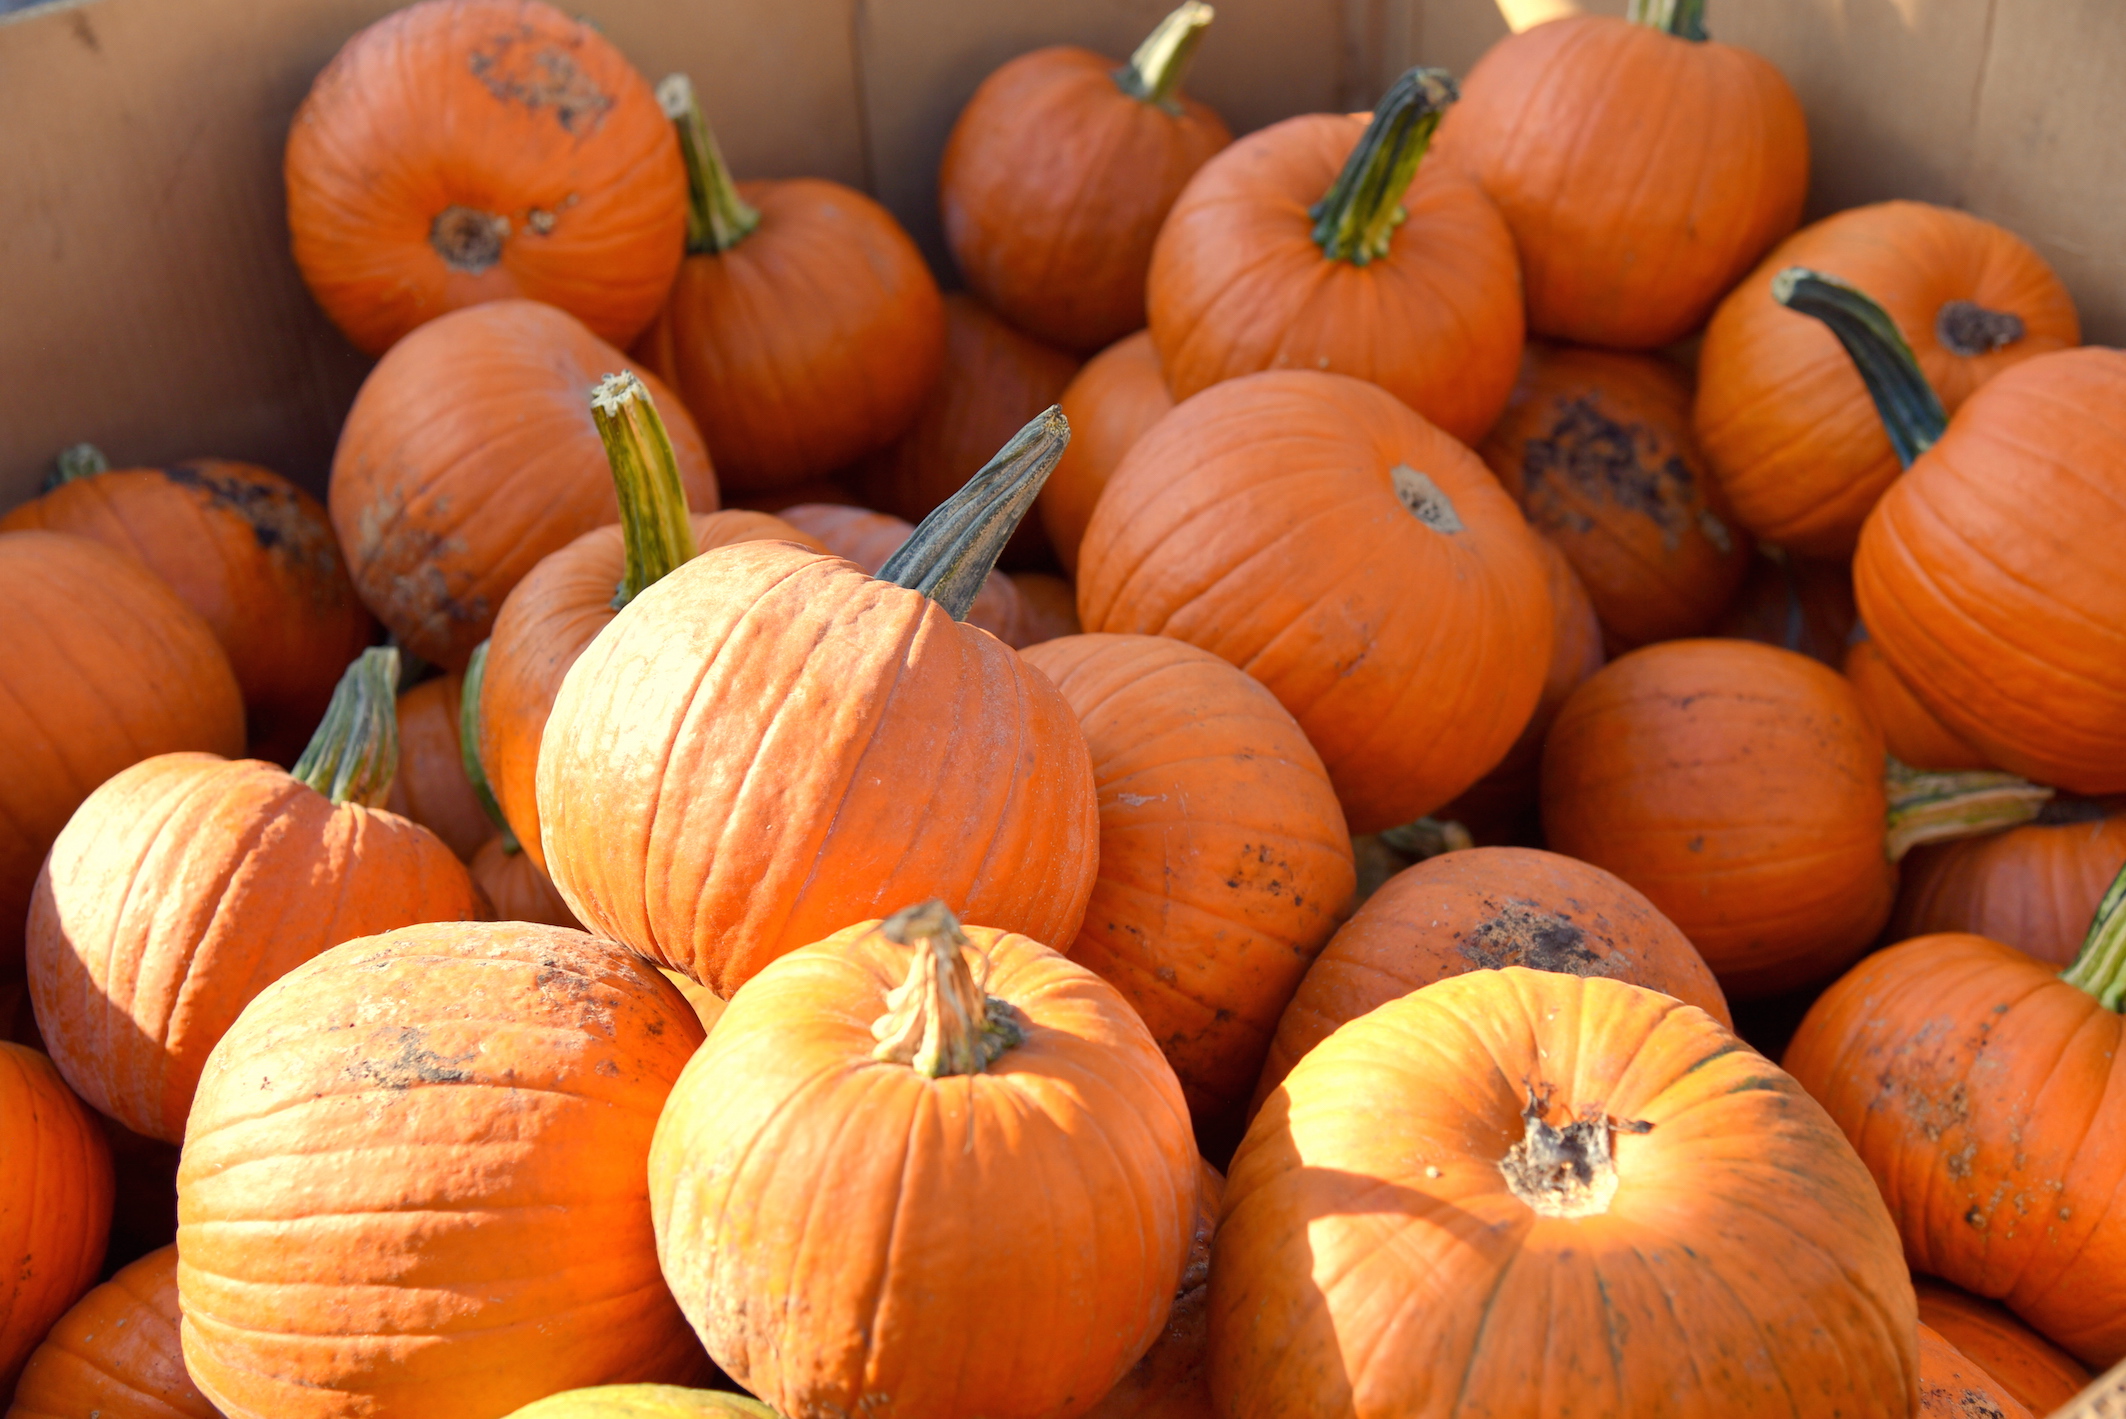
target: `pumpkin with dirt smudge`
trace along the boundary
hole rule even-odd
[[[16,1388],[9,1419],[219,1419],[218,1411],[201,1395],[185,1369],[180,1345],[175,1246],[166,1246],[135,1261],[86,1294],[55,1326],[31,1357]]]
[[[1916,1419],[2033,1419],[2032,1411],[2015,1396],[2010,1389],[1931,1326],[1922,1322],[1918,1329],[1920,1353],[1920,1400]]]
[[[2092,1376],[2084,1366],[2019,1321],[2003,1307],[1927,1276],[1914,1276],[1920,1320],[1994,1380],[2034,1415],[2047,1416],[2068,1403],[2088,1385]]]

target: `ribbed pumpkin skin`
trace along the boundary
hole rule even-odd
[[[699,512],[717,508],[717,485],[703,443],[675,394],[565,313],[529,301],[492,301],[433,321],[389,352],[366,379],[347,417],[335,454],[328,500],[334,525],[363,598],[407,650],[448,669],[462,670],[510,591],[540,560],[586,532],[617,521],[619,512],[604,451],[591,417],[587,391],[606,374],[629,369],[644,379],[669,432],[690,505]]]
[[[1088,360],[1064,391],[1059,402],[1071,429],[1071,440],[1039,496],[1038,511],[1048,539],[1065,571],[1075,576],[1080,543],[1102,491],[1129,447],[1174,406],[1148,331],[1141,330],[1118,341]]]
[[[1158,1340],[1112,1390],[1086,1414],[1086,1419],[1214,1419],[1205,1365],[1209,1268],[1212,1243],[1222,1206],[1224,1177],[1206,1162],[1199,1167],[1199,1188],[1194,1235],[1172,1308]]]
[[[1011,59],[986,77],[961,111],[947,141],[939,173],[939,196],[945,239],[970,288],[1015,326],[1065,349],[1091,352],[1144,325],[1146,280],[1154,242],[1176,199],[1198,169],[1232,140],[1228,126],[1207,104],[1176,94],[1179,113],[1124,93],[1115,80],[1118,62],[1076,46],[1051,46]]]
[[[1144,1020],[1179,1078],[1197,1126],[1238,1120],[1281,1011],[1348,905],[1355,879],[1349,835],[1326,770],[1294,720],[1260,684],[1212,654],[1168,637],[1082,634],[1034,646],[1025,658],[1051,678],[1077,715],[1092,755],[1100,817],[1099,871],[1080,931],[1066,953],[1113,984]]]
[[[270,763],[185,752],[155,757],[116,775],[91,795],[60,835],[38,880],[27,927],[31,990],[47,1045],[71,1084],[88,1102],[139,1134],[181,1142],[196,1083],[214,1046],[257,992],[330,946],[419,921],[468,921],[479,915],[476,891],[464,867],[436,836],[404,817],[352,803],[339,805]]]
[[[2048,1416],[2079,1394],[2093,1378],[2084,1366],[2018,1321],[2005,1308],[1928,1277],[1913,1277],[1923,1331],[1929,1329],[1978,1366],[2004,1391],[2036,1416]],[[1966,1413],[1951,1409],[1952,1419],[1971,1419]],[[1925,1354],[1921,1368],[1925,1380]]]
[[[185,1370],[180,1346],[175,1247],[168,1245],[126,1266],[109,1280],[89,1291],[55,1326],[30,1359],[17,1386],[9,1419],[221,1419],[218,1411],[202,1397]]]
[[[1812,982],[1845,965],[1874,939],[1889,914],[1898,874],[1886,854],[1883,738],[1843,678],[1804,657],[1743,641],[1696,640],[1661,643],[1622,657],[1580,686],[1551,728],[1543,768],[1543,821],[1551,848],[1608,869],[1642,892],[1692,940],[1730,997],[1752,998]]]
[[[373,639],[375,623],[354,592],[323,505],[268,469],[226,460],[198,459],[159,468],[114,470],[70,481],[0,518],[0,531],[35,528],[84,536],[137,558],[207,622],[228,658],[245,702],[251,754],[289,765],[301,753],[346,665]]]
[[[0,1271],[0,1397],[12,1393],[22,1366],[53,1325],[92,1284],[103,1262],[112,1209],[113,1179],[109,1148],[94,1116],[67,1087],[55,1065],[41,1052],[0,1040],[0,1137],[8,1143],[7,1165],[0,1168],[0,1251],[9,1261]]]
[[[1975,934],[2011,945],[2042,961],[2064,968],[2079,952],[2102,894],[2126,864],[2126,813],[2094,804],[2054,802],[2037,821],[1999,833],[1915,848],[1902,863],[1900,893],[1888,930],[1891,939],[1947,932]]]
[[[626,572],[625,540],[619,523],[589,531],[539,563],[511,592],[496,620],[480,688],[478,758],[505,818],[534,867],[546,871],[536,791],[539,745],[556,696],[569,668],[614,616],[613,597]],[[748,511],[726,511],[690,517],[699,552],[746,540],[775,539],[823,551],[816,539],[774,516]]]
[[[549,1396],[512,1413],[507,1419],[773,1419],[773,1412],[747,1397],[726,1392],[657,1385],[598,1386]]]
[[[989,962],[984,991],[1021,1011],[1026,1038],[977,1074],[929,1080],[908,1066],[874,1060],[871,1026],[909,970],[910,949],[887,942],[871,920],[776,961],[741,990],[675,1087],[652,1146],[649,1173],[663,1271],[710,1353],[735,1380],[785,1415],[864,1414],[883,1419],[1062,1419],[1087,1411],[1154,1343],[1169,1312],[1195,1227],[1200,1168],[1180,1087],[1147,1030],[1117,993],[1089,971],[1022,935],[970,925],[965,934]]]
[[[1913,768],[1940,770],[1974,770],[1992,767],[1986,759],[1938,720],[1901,681],[1870,638],[1852,643],[1844,658],[1842,672],[1883,734],[1889,754]]]
[[[1918,1328],[1920,1364],[1920,1400],[1917,1419],[2032,1419],[2031,1411],[2003,1384],[1924,1321]]]
[[[874,575],[915,530],[914,525],[891,514],[842,504],[802,504],[783,509],[783,518],[826,551],[855,563],[861,569]],[[980,627],[1015,647],[1024,617],[1017,586],[1004,572],[990,571],[964,623]]]
[[[1513,385],[1522,345],[1520,281],[1512,240],[1498,212],[1470,180],[1436,157],[1422,164],[1401,201],[1406,214],[1385,256],[1363,265],[1329,259],[1314,241],[1308,208],[1326,195],[1367,125],[1364,115],[1302,115],[1247,136],[1206,165],[1176,202],[1154,250],[1148,289],[1150,331],[1171,391],[1182,400],[1218,382],[1264,369],[1327,370],[1377,383],[1454,437],[1473,444],[1493,424]]]
[[[1524,274],[1529,329],[1538,335],[1615,349],[1655,349],[1701,326],[1719,299],[1800,218],[1809,173],[1809,142],[1801,105],[1776,67],[1754,53],[1717,42],[1692,42],[1609,16],[1574,16],[1542,24],[1496,43],[1467,75],[1437,137],[1440,153],[1477,177],[1513,232]]]
[[[1886,660],[1930,711],[1997,765],[2028,778],[2088,795],[2126,791],[2126,562],[2117,554],[2121,509],[2126,507],[2126,352],[2088,346],[2027,359],[1994,377],[1965,403],[1943,436],[1885,493],[1863,530],[1853,578],[1860,611]]]
[[[137,561],[81,537],[38,531],[0,532],[0,669],[0,695],[19,708],[0,744],[0,970],[12,974],[21,959],[23,923],[38,870],[54,839],[89,793],[119,770],[155,754],[191,749],[237,756],[246,744],[240,687],[209,627]]]
[[[664,299],[684,250],[687,185],[675,135],[646,82],[594,28],[536,0],[427,0],[387,16],[354,36],[319,76],[291,125],[284,164],[294,256],[313,295],[358,349],[377,356],[422,322],[478,302],[525,297],[568,310],[605,340],[624,346],[643,329]],[[507,234],[483,271],[447,260],[434,238],[439,218],[456,207],[507,221]]]
[[[928,597],[872,579],[842,560],[769,541],[719,548],[684,565],[639,595],[585,651],[565,677],[541,745],[537,787],[546,860],[556,886],[585,925],[728,995],[771,960],[849,924],[935,895],[961,917],[1068,944],[1077,932],[1096,872],[1098,823],[1092,767],[1074,715],[1050,682],[989,634],[956,624]]]
[[[1735,523],[1690,431],[1690,377],[1665,358],[1531,342],[1507,411],[1478,450],[1536,528],[1565,551],[1595,607],[1613,651],[1704,632],[1727,606],[1750,566],[1751,540]]]
[[[490,904],[494,920],[528,922],[580,930],[582,926],[536,863],[522,850],[508,851],[501,836],[497,833],[476,853],[468,868]]]
[[[644,1166],[658,1110],[702,1033],[692,1010],[646,961],[576,932],[508,922],[424,925],[343,944],[278,981],[249,1006],[211,1058],[189,1122],[180,1177],[179,1271],[185,1363],[204,1394],[233,1419],[388,1416],[392,1419],[492,1419],[540,1396],[580,1385],[646,1380],[685,1382],[702,1373],[700,1352],[657,1272]]]
[[[760,224],[733,248],[686,258],[666,303],[634,352],[675,390],[700,424],[723,485],[733,492],[772,489],[823,477],[892,441],[909,427],[936,379],[944,357],[944,323],[938,288],[914,243],[886,209],[861,192],[822,179],[738,183],[738,192],[760,212]]]
[[[1788,1047],[1785,1065],[1827,1108],[1865,1159],[1898,1223],[1912,1266],[2007,1306],[2048,1338],[2096,1368],[2126,1357],[2126,1225],[2113,1202],[2126,1175],[2126,1097],[2121,1018],[2040,962],[2004,944],[1969,935],[1942,934],[1913,939],[1868,957],[1817,1000]]]
[[[1802,654],[1834,669],[1841,669],[1859,619],[1853,591],[1851,567],[1847,562],[1770,555],[1761,545],[1737,594],[1711,630],[1714,636],[1750,640]]]
[[[1855,284],[1888,311],[1947,410],[1952,413],[1986,381],[2025,358],[2080,344],[2079,322],[2069,293],[2040,256],[2012,232],[1962,211],[1898,200],[1839,212],[1788,237],[1725,298],[1706,329],[1699,360],[1700,383],[1693,416],[1700,440],[1741,522],[1768,540],[1808,556],[1850,557],[1868,511],[1903,470],[1851,358],[1825,324],[1779,306],[1770,293],[1772,277],[1788,266],[1802,265]],[[2025,334],[2005,346],[1974,355],[1958,354],[1942,341],[1938,323],[1943,305],[1962,300],[2022,319]]]
[[[1352,831],[1366,834],[1415,819],[1464,791],[1504,756],[1537,703],[1550,659],[1551,613],[1534,535],[1480,460],[1379,388],[1342,375],[1284,370],[1230,380],[1178,406],[1131,449],[1100,500],[1080,553],[1079,608],[1086,631],[1167,635],[1208,649],[1263,682],[1295,717],[1330,771]],[[1395,489],[1396,467],[1419,471],[1451,502],[1462,531],[1442,532],[1410,511]]]
[[[1231,1167],[1210,1278],[1210,1375],[1224,1419],[1332,1414],[1401,1419],[1481,1413],[1503,1419],[1573,1414],[1586,1419],[1909,1416],[1917,1383],[1914,1304],[1894,1230],[1864,1170],[1826,1115],[1796,1084],[1702,1011],[1621,981],[1511,968],[1452,977],[1352,1021],[1303,1060],[1259,1113]],[[1546,1118],[1554,1124],[1592,1112],[1653,1128],[1614,1135],[1617,1188],[1604,1214],[1544,1217],[1510,1191],[1498,1165],[1522,1136],[1529,1089],[1552,1091]]]
[[[397,717],[400,753],[386,808],[422,825],[442,839],[461,860],[469,861],[494,830],[464,768],[460,744],[460,717],[463,682],[459,674],[447,673],[410,688],[398,696]]]

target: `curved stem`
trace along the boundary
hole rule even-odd
[[[1176,113],[1181,111],[1176,95],[1192,63],[1197,48],[1216,14],[1212,6],[1197,0],[1187,0],[1168,14],[1134,52],[1128,64],[1114,72],[1114,79],[1123,92],[1136,99]]]
[[[1474,848],[1473,838],[1466,826],[1455,820],[1444,820],[1429,816],[1384,831],[1378,835],[1382,842],[1404,856],[1424,861],[1450,852]]]
[[[636,595],[694,556],[697,550],[683,485],[669,435],[644,383],[630,371],[607,375],[591,392],[592,417],[605,447],[614,482],[626,550],[626,570],[611,604],[615,610],[625,607]]]
[[[873,1023],[874,1059],[907,1064],[928,1078],[980,1073],[1005,1051],[1025,1041],[1021,1018],[1013,1006],[985,995],[967,959],[968,939],[942,901],[934,899],[897,911],[878,927],[888,940],[915,948],[907,977],[886,996],[887,1012]]]
[[[1660,30],[1665,33],[1693,41],[1704,41],[1709,37],[1704,22],[1705,0],[1629,0],[1627,18],[1632,22]]]
[[[397,770],[399,751],[396,710],[399,651],[393,646],[367,648],[343,673],[319,725],[290,774],[329,798],[335,804],[355,803],[378,808],[387,800]]]
[[[716,254],[732,249],[759,225],[761,214],[740,197],[687,75],[674,73],[661,81],[655,91],[665,115],[675,123],[689,183],[687,251],[691,254]]]
[[[1939,438],[1947,427],[1947,415],[1901,332],[1881,306],[1865,293],[1839,279],[1798,266],[1784,269],[1773,278],[1771,292],[1779,304],[1824,322],[1848,352],[1870,394],[1901,463],[1907,468]]]
[[[2095,997],[2106,1008],[2118,1012],[2126,998],[2126,866],[2122,869],[2099,902],[2083,946],[2074,961],[2060,977]]]
[[[1884,849],[1893,863],[1919,844],[1983,835],[2035,820],[2056,791],[2009,774],[1995,771],[1922,771],[1889,756],[1884,779],[1888,806]]]
[[[99,447],[83,441],[64,449],[56,455],[54,462],[41,487],[41,491],[48,492],[60,486],[109,471],[110,463]]]
[[[1442,69],[1414,68],[1404,73],[1389,89],[1329,192],[1308,211],[1317,220],[1311,237],[1328,258],[1362,266],[1387,254],[1395,228],[1406,218],[1401,199],[1415,175],[1444,112],[1459,96],[1454,80]]]
[[[483,811],[502,837],[505,853],[514,854],[522,851],[521,845],[503,814],[478,754],[480,701],[491,640],[483,640],[473,651],[462,681],[459,711],[458,739],[461,763]]]
[[[986,466],[925,519],[877,572],[877,578],[930,596],[956,620],[964,621],[999,555],[1034,502],[1069,441],[1069,426],[1058,406],[1052,406],[1022,428]]]

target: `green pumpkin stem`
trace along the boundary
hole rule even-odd
[[[878,571],[877,578],[929,596],[958,621],[964,621],[1003,549],[1031,507],[1069,441],[1070,429],[1058,406],[1052,406],[1023,427],[986,466],[926,518]]]
[[[1870,394],[1901,463],[1907,467],[1938,440],[1947,427],[1947,414],[1902,333],[1884,309],[1868,295],[1842,280],[1798,266],[1784,269],[1773,278],[1771,291],[1776,302],[1824,322],[1848,352]]]
[[[1114,71],[1114,79],[1123,92],[1140,101],[1177,113],[1182,110],[1176,97],[1204,35],[1216,15],[1213,7],[1198,0],[1187,0],[1167,15],[1135,51],[1128,64]]]
[[[886,996],[887,1011],[872,1024],[875,1060],[907,1064],[929,1079],[980,1073],[1007,1050],[1025,1041],[1021,1018],[1015,1007],[987,995],[968,960],[969,941],[945,903],[934,899],[897,911],[878,927],[887,940],[914,948],[907,977]]]
[[[490,640],[484,640],[474,649],[463,676],[459,709],[458,740],[462,767],[484,812],[501,836],[505,852],[512,855],[522,851],[521,845],[503,814],[478,754],[480,727],[480,702],[490,645]]]
[[[110,464],[104,453],[95,445],[83,441],[58,452],[40,490],[48,492],[63,485],[109,471]]]
[[[2083,946],[2072,963],[2060,977],[2095,997],[2107,1009],[2118,1012],[2126,1001],[2126,867],[2122,867],[2098,904]]]
[[[742,199],[726,165],[717,142],[701,110],[688,75],[675,73],[660,81],[655,92],[665,114],[675,125],[689,182],[687,250],[689,254],[717,254],[731,249],[758,227],[762,215]]]
[[[400,656],[396,647],[386,646],[367,649],[344,671],[318,727],[291,772],[293,777],[328,797],[335,804],[355,803],[372,808],[385,804],[397,772],[399,752],[396,706]]]
[[[645,385],[637,375],[624,371],[606,376],[591,392],[592,416],[605,448],[614,481],[626,551],[626,569],[611,605],[618,611],[651,585],[693,557],[697,550],[684,488],[668,433]]]
[[[1387,254],[1395,229],[1407,217],[1400,201],[1416,173],[1445,110],[1460,97],[1455,82],[1445,70],[1418,67],[1408,70],[1390,87],[1328,194],[1308,211],[1317,220],[1311,236],[1327,257],[1363,266]]]
[[[1695,41],[1704,41],[1709,37],[1704,22],[1705,0],[1629,0],[1626,17],[1633,23],[1647,26],[1677,37]]]
[[[2035,820],[2056,790],[1998,771],[1931,771],[1915,769],[1889,756],[1884,780],[1888,806],[1884,849],[1892,862],[1897,862],[1916,845],[1982,835]]]

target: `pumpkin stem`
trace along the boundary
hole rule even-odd
[[[715,138],[701,110],[688,75],[675,72],[658,83],[655,94],[666,116],[675,124],[689,183],[687,252],[691,254],[718,254],[731,249],[757,228],[762,218],[758,210],[746,203],[738,193]]]
[[[2118,1012],[2126,1001],[2126,867],[2122,867],[2098,904],[2083,946],[2072,963],[2060,977],[2095,997],[2107,1009]]]
[[[1926,771],[1913,768],[1887,755],[1885,787],[1888,804],[1885,849],[1890,861],[1896,862],[1918,844],[1983,835],[2035,820],[2056,791],[2000,771]]]
[[[1709,37],[1704,22],[1705,0],[1629,0],[1627,18],[1634,23],[1644,25],[1674,36],[1694,41],[1704,41]]]
[[[1511,1192],[1539,1215],[1558,1218],[1577,1218],[1607,1213],[1618,1186],[1612,1140],[1615,1132],[1644,1134],[1653,1126],[1643,1121],[1620,1122],[1595,1109],[1559,1128],[1545,1120],[1552,1092],[1529,1085],[1523,1115],[1525,1135],[1510,1148],[1498,1166]]]
[[[1329,192],[1308,211],[1317,220],[1311,236],[1327,257],[1363,266],[1387,254],[1395,228],[1407,217],[1400,200],[1413,179],[1446,108],[1459,99],[1458,88],[1446,70],[1417,67],[1407,71],[1391,85]]]
[[[55,456],[53,464],[42,483],[40,491],[47,492],[71,482],[94,476],[108,471],[110,467],[108,459],[98,447],[84,441],[64,449]]]
[[[505,853],[513,855],[522,851],[521,845],[503,814],[478,754],[480,723],[479,708],[491,640],[483,640],[473,651],[462,680],[459,710],[459,743],[461,763],[483,811],[502,836]]]
[[[1468,850],[1474,847],[1473,838],[1466,826],[1458,821],[1425,817],[1411,823],[1388,829],[1379,834],[1380,841],[1401,855],[1423,861],[1454,851]]]
[[[944,902],[934,899],[898,911],[880,924],[879,931],[891,942],[916,947],[907,977],[886,996],[887,1012],[872,1024],[876,1060],[907,1064],[928,1078],[976,1074],[1025,1038],[1020,1014],[1008,1003],[986,996],[967,958],[968,939]]]
[[[356,803],[370,808],[384,805],[396,775],[399,750],[396,711],[399,651],[393,646],[367,648],[343,673],[318,727],[290,774],[338,804]]]
[[[633,372],[624,371],[606,376],[591,392],[592,417],[605,447],[618,500],[626,552],[626,570],[611,603],[615,610],[623,608],[639,593],[693,557],[697,551],[685,493],[668,433],[645,385]]]
[[[964,621],[997,559],[1033,503],[1069,442],[1070,430],[1059,406],[1052,406],[1023,427],[968,483],[927,516],[876,573],[877,578],[931,597],[957,621]]]
[[[1870,394],[1903,467],[1908,467],[1938,440],[1947,427],[1947,415],[1902,333],[1881,306],[1859,289],[1839,279],[1798,266],[1784,269],[1772,279],[1771,294],[1781,305],[1824,322],[1848,352]]]
[[[1176,114],[1183,110],[1175,97],[1192,63],[1197,48],[1216,14],[1212,6],[1197,0],[1186,0],[1167,15],[1135,51],[1128,64],[1114,71],[1115,82],[1128,96]]]

